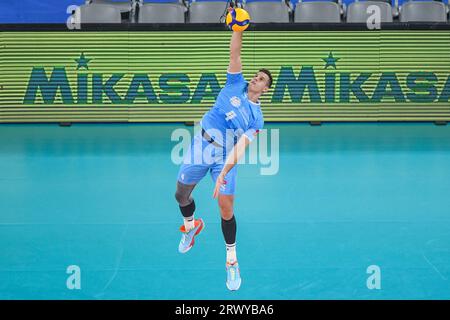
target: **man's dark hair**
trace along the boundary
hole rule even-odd
[[[258,72],[262,72],[266,74],[269,78],[269,80],[268,87],[271,88],[273,81],[273,79],[271,73],[268,69],[263,68],[258,71]]]

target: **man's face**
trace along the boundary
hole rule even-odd
[[[268,86],[270,80],[267,74],[263,72],[259,72],[250,80],[248,90],[255,93],[263,93],[267,91],[268,91],[269,87]]]

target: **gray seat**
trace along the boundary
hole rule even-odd
[[[139,14],[138,23],[185,23],[185,7],[179,4],[173,3],[145,3],[139,7]]]
[[[294,22],[305,23],[337,23],[341,22],[341,10],[339,4],[329,1],[318,1],[316,2],[301,2],[297,3],[294,14]]]
[[[368,18],[373,14],[367,12],[367,8],[373,5],[380,7],[381,20],[380,22],[384,23],[389,22],[393,22],[393,14],[391,4],[383,1],[357,1],[359,2],[354,2],[349,5],[347,9],[347,23],[366,23]]]
[[[245,10],[247,10],[250,16],[250,22],[257,23],[289,23],[289,7],[285,3],[281,1],[276,2],[250,2],[245,5]]]
[[[108,5],[100,4],[89,4],[87,5],[83,5],[78,8],[75,12],[75,20],[80,22],[81,24],[86,23],[121,23],[121,11],[116,7]]]
[[[190,6],[189,13],[189,22],[194,23],[219,23],[221,17],[224,12],[226,6],[226,2],[216,1],[210,1],[212,2],[205,1],[200,2],[192,2]]]
[[[441,2],[433,1],[409,1],[404,3],[400,9],[400,22],[447,22],[447,13],[445,4]]]
[[[104,0],[90,0],[90,3],[95,4],[105,4],[113,6],[118,8],[122,12],[130,12],[132,9],[132,2],[128,0],[127,2],[126,0],[117,2],[118,1]]]

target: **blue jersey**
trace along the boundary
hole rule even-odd
[[[264,123],[263,116],[259,103],[255,103],[249,100],[247,94],[248,83],[245,80],[241,72],[237,73],[227,73],[227,79],[225,87],[221,90],[214,105],[203,117],[200,124],[210,135],[215,141],[229,150],[244,133],[251,142],[259,130],[263,128]],[[227,135],[232,129],[234,133],[234,139],[229,139]],[[213,134],[215,129],[221,134]],[[223,141],[226,136],[226,143]]]

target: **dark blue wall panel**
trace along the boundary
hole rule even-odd
[[[66,22],[68,15],[66,11],[70,5],[79,5],[86,2],[83,0],[0,0],[0,23],[62,23]]]

